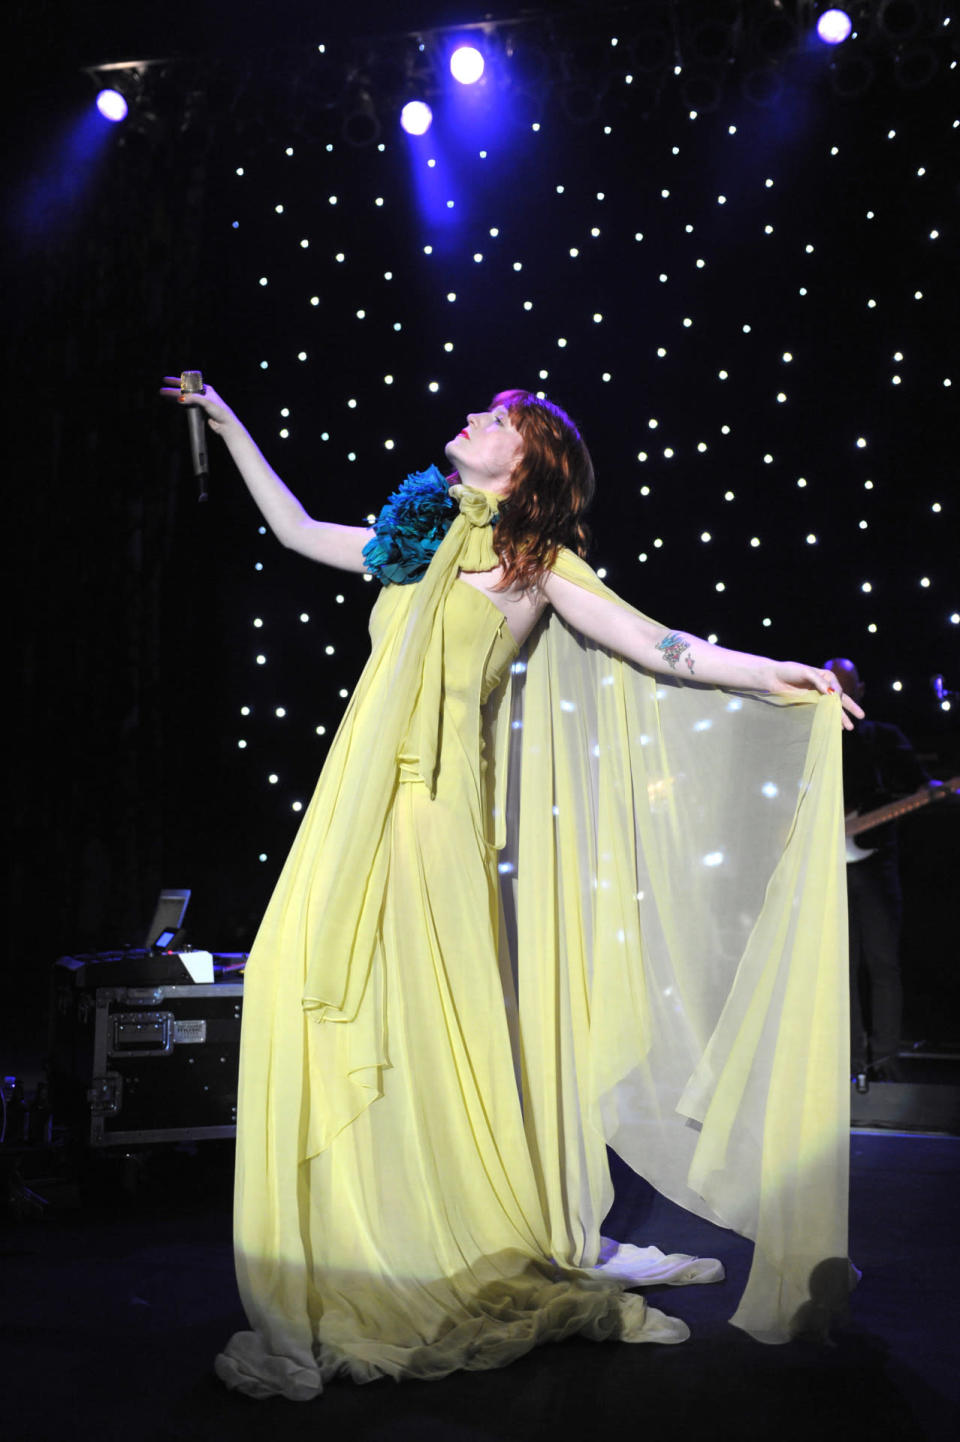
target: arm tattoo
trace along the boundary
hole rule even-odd
[[[692,653],[684,656],[684,652],[689,652],[689,642],[685,641],[678,633],[669,633],[661,642],[657,644],[655,649],[662,652],[668,664],[675,670],[681,657],[692,675],[694,672],[694,659]]]

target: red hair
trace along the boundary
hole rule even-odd
[[[526,390],[513,389],[500,392],[491,401],[490,410],[506,405],[511,422],[523,437],[523,451],[511,475],[509,491],[504,495],[493,534],[494,544],[505,572],[497,590],[516,584],[525,591],[535,587],[542,573],[551,567],[562,545],[585,557],[590,538],[583,517],[595,494],[595,478],[592,460],[577,426],[559,406]]]

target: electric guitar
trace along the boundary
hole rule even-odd
[[[860,814],[853,812],[846,814],[845,825],[846,860],[849,863],[862,860],[873,854],[877,848],[863,848],[854,841],[854,836],[884,822],[898,818],[946,795],[960,793],[960,775],[946,782],[933,786],[922,787],[912,795],[886,804],[868,813]]]

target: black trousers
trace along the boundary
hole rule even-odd
[[[850,963],[851,1069],[855,1075],[869,1063],[896,1066],[902,1015],[902,991],[899,950],[902,912],[902,900],[896,864],[874,857],[847,865]]]

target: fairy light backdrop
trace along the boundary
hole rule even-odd
[[[453,93],[434,102],[434,125],[420,137],[385,124],[377,143],[362,147],[290,133],[252,147],[237,139],[220,148],[211,173],[208,376],[246,421],[278,471],[316,517],[365,525],[405,474],[443,461],[443,445],[497,389],[518,385],[549,394],[581,422],[599,473],[591,561],[619,593],[659,620],[741,649],[820,664],[831,655],[851,656],[867,682],[870,714],[902,725],[926,754],[950,753],[957,704],[933,694],[931,676],[960,687],[960,587],[956,562],[956,191],[958,128],[954,69],[923,92],[878,85],[866,100],[840,101],[809,72],[766,107],[732,95],[710,115],[688,110],[675,91],[648,117],[630,108],[626,61],[617,108],[578,125],[548,104],[523,112]],[[223,697],[224,771],[244,817],[239,880],[267,894],[366,655],[366,623],[376,583],[283,552],[222,460],[214,500],[227,520],[223,620],[229,679]],[[601,40],[615,52],[619,38],[611,27]]]

